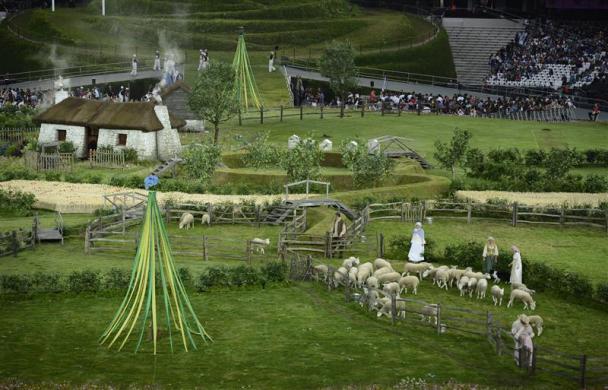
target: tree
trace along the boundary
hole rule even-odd
[[[321,75],[325,77],[329,78],[330,87],[336,95],[340,97],[341,102],[340,111],[340,116],[344,117],[344,102],[347,95],[350,92],[357,86],[356,77],[358,72],[355,63],[354,58],[355,54],[350,42],[340,42],[334,41],[330,46],[326,47],[319,61]]]
[[[462,163],[467,151],[469,142],[472,136],[468,131],[456,128],[454,131],[452,138],[449,144],[437,140],[435,143],[436,150],[434,154],[435,159],[438,161],[441,167],[451,169],[452,179],[453,181],[456,175],[455,171],[457,166]]]
[[[183,154],[185,171],[189,178],[198,179],[204,184],[207,184],[211,179],[221,156],[221,148],[216,144],[205,143],[201,144],[192,144],[184,150]]]
[[[372,153],[369,152],[366,143],[356,140],[356,145],[350,142],[343,145],[341,149],[342,151],[342,160],[345,166],[351,170],[353,175],[353,182],[355,186],[359,188],[364,187],[372,187],[377,185],[394,170],[394,160],[388,157],[377,149]]]
[[[282,153],[281,160],[281,167],[286,170],[288,178],[293,181],[311,179],[316,179],[320,174],[320,164],[325,154],[319,148],[316,142],[311,138],[305,138],[300,141],[295,148]]]
[[[217,144],[219,140],[219,124],[232,118],[238,111],[238,100],[235,91],[235,72],[232,66],[228,64],[219,62],[211,62],[205,71],[200,72],[189,97],[188,104],[191,110],[196,113],[199,118],[212,124],[214,128],[214,143]]]

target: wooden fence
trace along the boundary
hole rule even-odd
[[[27,168],[38,171],[56,171],[65,172],[72,171],[74,166],[74,153],[43,153],[32,151],[26,151],[24,154],[24,163]]]
[[[14,230],[8,232],[0,233],[0,257],[10,255],[17,256],[18,252],[28,248],[33,248],[36,244],[36,233],[37,229],[34,223],[33,229],[29,230],[20,229]]]
[[[124,168],[125,162],[125,153],[121,150],[117,150],[89,149],[88,153],[90,166],[92,167],[99,166],[97,167],[116,168]]]
[[[451,200],[433,200],[414,203],[402,202],[379,204],[369,204],[363,211],[368,221],[379,220],[397,220],[403,222],[412,222],[433,219],[455,219],[466,220],[468,224],[475,220],[489,219],[494,220],[503,220],[510,223],[514,227],[520,224],[545,224],[563,226],[571,226],[580,225],[603,228],[608,232],[608,210],[596,208],[542,207],[521,205],[517,203],[509,204],[495,204],[471,202],[459,202]]]
[[[188,204],[170,205],[166,206],[164,210],[167,223],[180,220],[182,214],[189,213],[193,215],[195,219],[195,224],[202,220],[202,216],[206,213],[209,217],[210,224],[249,224],[254,225],[273,224],[265,219],[271,211],[273,206],[264,207],[259,205],[247,204],[219,204],[215,205],[207,203],[205,204]],[[285,219],[285,223],[290,224],[294,219],[298,219],[300,227],[302,221],[301,212],[299,212]]]
[[[39,128],[0,128],[0,142],[7,142],[13,144],[21,144],[38,138]]]

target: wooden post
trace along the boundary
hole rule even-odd
[[[606,209],[605,212],[605,217],[606,229],[606,233],[608,233],[608,209]]]
[[[467,223],[469,224],[471,223],[472,213],[472,206],[470,200],[467,203]]]
[[[304,106],[300,105],[300,120],[303,120],[303,107]]]
[[[586,377],[585,379],[586,373],[586,366],[587,356],[583,354],[580,358],[580,387],[581,389],[585,389],[586,385]]]
[[[11,233],[11,250],[14,256],[16,257],[20,247],[19,243],[17,239],[17,234],[16,230],[13,230]]]
[[[491,337],[492,337],[492,312],[491,314],[488,310],[486,313],[486,333],[488,338]]]
[[[391,294],[391,321],[394,325],[397,319],[397,315],[396,298],[396,294]]]
[[[331,232],[326,232],[325,243],[325,256],[326,258],[330,258],[331,256],[330,257],[331,247],[330,249],[331,241]]]
[[[264,114],[263,107],[260,107],[260,124],[263,124],[264,122]]]
[[[283,112],[284,108],[282,104],[280,107],[280,122],[284,121],[283,120]]]
[[[362,104],[361,107],[361,116],[363,119],[364,115],[365,109],[365,104]]]
[[[518,207],[518,203],[516,202],[514,202],[512,206],[512,226],[515,227],[517,226],[517,219]]]
[[[401,114],[401,108],[400,104],[397,105],[398,109],[398,115],[400,118]]]
[[[256,205],[256,211],[255,209],[256,215],[256,220],[258,229],[259,228],[261,223],[260,218],[261,213],[260,210],[260,205]]]
[[[436,326],[437,330],[437,334],[440,335],[441,333],[441,306],[438,302],[436,305],[437,311],[437,316],[436,320],[437,322]]]
[[[238,113],[238,122],[239,126],[242,126],[242,118],[241,111],[239,108]]]
[[[323,107],[325,106],[321,105],[320,108],[320,119],[323,119],[324,117]]]
[[[379,254],[380,259],[381,258],[384,258],[385,252],[384,239],[384,235],[381,231],[380,236]]]
[[[529,368],[528,372],[530,375],[534,375],[536,370],[536,360],[538,349],[538,348],[535,344],[533,349],[532,356],[532,363]]]
[[[85,233],[85,245],[84,250],[85,248],[85,254],[88,254],[90,251],[90,234],[91,234],[90,230],[90,226],[87,226]]]
[[[210,225],[213,220],[213,205],[210,203],[208,203],[207,211],[209,215],[209,224],[210,222]]]
[[[405,221],[405,202],[402,202],[400,208],[401,206],[400,215],[400,221],[403,222]]]
[[[246,251],[247,255],[247,259],[248,265],[251,265],[252,248],[251,244],[251,240],[247,240]]]
[[[565,210],[563,206],[562,207],[560,211],[560,227],[562,227],[564,226],[565,218]]]

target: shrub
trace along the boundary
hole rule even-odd
[[[192,281],[192,275],[189,270],[189,269],[184,267],[180,267],[178,270],[178,275],[183,284],[186,286],[190,285]]]
[[[7,292],[11,292],[21,294],[25,294],[29,292],[32,285],[32,281],[28,275],[0,275],[0,286],[2,291]]]
[[[136,163],[138,160],[138,154],[136,149],[132,148],[124,148],[123,150],[125,162],[130,163]]]
[[[269,142],[269,132],[257,135],[253,142],[250,143],[245,146],[246,154],[243,155],[241,159],[244,165],[252,168],[259,169],[278,165],[281,159],[281,153],[277,147]]]
[[[86,270],[81,272],[76,271],[72,272],[68,277],[67,282],[68,291],[76,293],[87,292],[98,292],[100,289],[102,280],[99,272]]]
[[[58,148],[60,153],[73,153],[75,150],[74,144],[70,141],[65,141],[67,142],[62,142],[59,144],[59,148]]]
[[[281,163],[281,167],[285,170],[289,180],[294,181],[310,179],[317,179],[320,174],[320,164],[323,158],[324,154],[318,147],[316,143],[312,138],[309,137],[302,140],[292,149],[282,154]]]
[[[0,189],[0,211],[7,214],[22,216],[30,215],[33,206],[36,200],[34,194],[11,189]]]
[[[608,179],[604,176],[596,174],[590,174],[585,178],[584,183],[584,192],[593,193],[597,193],[604,192],[608,191]]]
[[[231,268],[230,277],[230,284],[233,286],[240,286],[253,285],[258,283],[260,279],[260,276],[257,270],[250,266],[241,265],[236,267]]]
[[[63,287],[60,281],[60,275],[56,273],[48,273],[38,272],[33,275],[32,280],[33,285],[37,291],[48,292],[58,292],[62,291]]]
[[[83,178],[83,182],[93,184],[98,184],[102,182],[103,178],[103,176],[99,174],[88,174]]]
[[[573,149],[565,148],[567,149],[558,149],[552,148],[546,157],[545,164],[547,177],[554,179],[559,179],[564,177],[572,167],[580,162],[580,155]]]
[[[287,271],[287,267],[285,263],[281,262],[270,262],[265,264],[261,268],[261,272],[262,274],[268,282],[281,282],[285,281],[287,277],[286,273]]]
[[[388,157],[378,149],[373,153],[369,153],[366,143],[359,140],[355,146],[351,143],[342,145],[342,160],[345,166],[352,171],[354,185],[358,188],[367,187],[373,187],[378,185],[382,180],[393,172],[395,165],[394,160]]]
[[[595,293],[595,299],[599,301],[604,303],[608,303],[608,282],[602,282],[597,285]]]
[[[127,185],[127,181],[125,177],[117,176],[115,175],[110,178],[109,183],[110,185],[120,187],[126,187]]]
[[[72,173],[69,173],[64,175],[64,179],[66,182],[73,183],[80,183],[82,182],[82,178],[81,177],[77,175]]]
[[[50,171],[52,172],[46,172],[45,175],[45,180],[50,181],[61,181],[61,174],[58,172],[54,172]]]
[[[112,268],[105,274],[103,278],[103,282],[104,288],[109,289],[116,289],[125,290],[129,286],[130,278],[130,274],[128,271],[116,268]]]
[[[206,185],[212,177],[219,160],[220,162],[221,151],[220,147],[215,144],[207,143],[202,144],[193,144],[183,152],[184,164],[184,168],[187,175],[191,178],[196,178]]]
[[[526,151],[524,159],[527,166],[542,166],[545,162],[547,158],[547,154],[544,150],[540,149],[541,150],[530,150]]]

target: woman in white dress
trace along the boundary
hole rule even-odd
[[[409,261],[414,262],[419,262],[424,261],[424,256],[425,235],[421,222],[417,222],[413,231],[411,241],[411,247],[408,256]]]
[[[519,248],[513,244],[512,248],[513,254],[513,259],[510,264],[511,268],[510,281],[511,284],[516,283],[522,283],[522,276],[523,270],[521,257]]]

